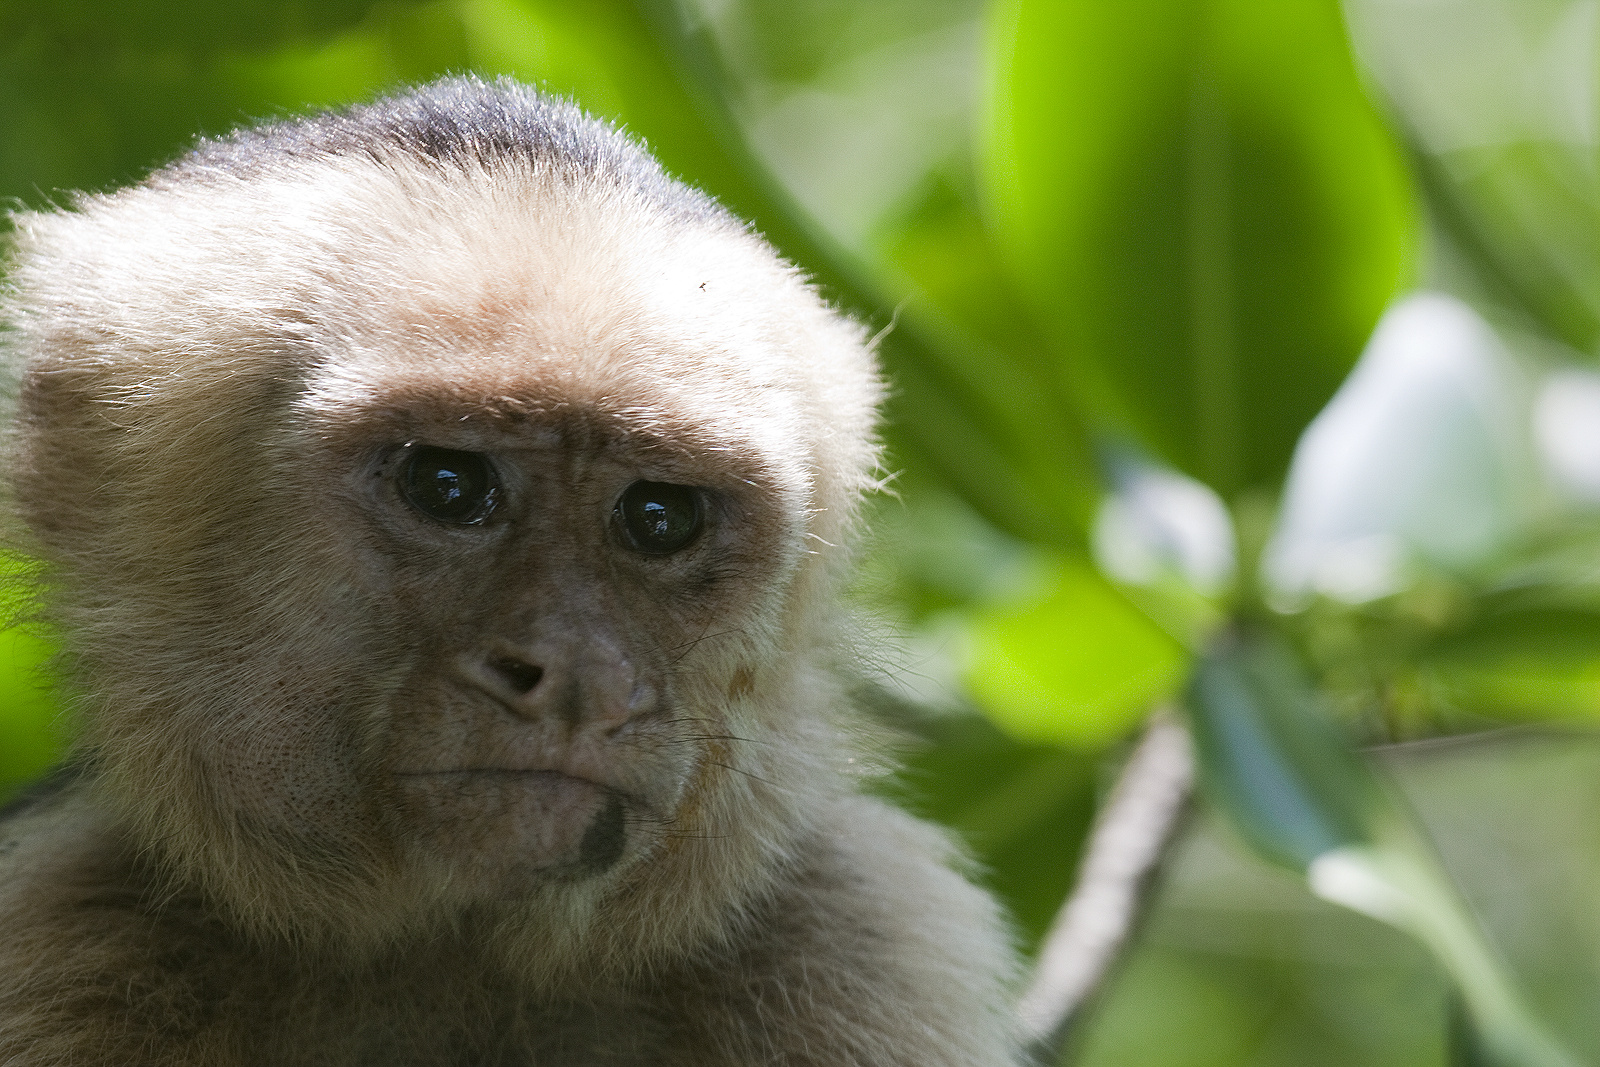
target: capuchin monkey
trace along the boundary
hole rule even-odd
[[[865,792],[873,765],[847,691],[852,652],[841,594],[862,495],[876,480],[875,411],[883,390],[862,330],[832,309],[752,231],[610,127],[515,83],[455,78],[359,107],[210,140],[130,189],[78,198],[70,210],[15,214],[2,338],[17,381],[6,474],[16,544],[41,561],[37,610],[64,642],[60,671],[80,733],[67,771],[0,821],[0,1062],[10,1067],[368,1066],[999,1067],[1020,1062],[1009,1000],[1016,964],[994,901],[959,875],[960,856],[941,833]]]

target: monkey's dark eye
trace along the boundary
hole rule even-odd
[[[399,482],[401,492],[408,504],[430,518],[442,523],[465,525],[479,524],[486,520],[496,505],[499,488],[493,467],[485,456],[477,453],[422,446],[412,450],[400,471]]]
[[[699,493],[694,487],[649,481],[637,481],[625,489],[614,511],[626,543],[635,551],[646,554],[661,555],[679,551],[694,540],[702,525]]]

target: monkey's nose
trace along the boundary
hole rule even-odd
[[[487,664],[489,669],[511,694],[518,696],[526,695],[539,684],[544,674],[544,669],[514,657],[501,655],[491,657]]]
[[[554,719],[576,726],[585,722],[613,729],[642,714],[647,714],[655,703],[653,687],[641,684],[630,664],[621,657],[609,655],[601,648],[576,648],[562,644],[538,643],[525,649],[502,646],[480,657],[462,662],[467,679],[519,717],[531,720]]]
[[[554,672],[543,665],[529,661],[537,657],[498,652],[488,656],[472,674],[479,685],[518,716],[531,719],[553,715],[574,725],[583,717],[583,696],[570,669],[562,670],[559,661]]]

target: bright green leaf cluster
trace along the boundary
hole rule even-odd
[[[1060,561],[1043,584],[1042,597],[1020,605],[991,606],[974,617],[972,659],[966,679],[970,693],[1001,726],[1024,740],[1064,743],[1098,750],[1127,733],[1159,702],[1170,699],[1182,683],[1187,661],[1183,649],[1094,570],[1077,561]]]

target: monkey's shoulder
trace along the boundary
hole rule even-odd
[[[964,877],[965,856],[945,832],[880,800],[859,795],[839,802],[815,825],[797,854],[792,875],[747,922],[746,934],[731,957],[718,959],[686,987],[689,1004],[683,1014],[705,1028],[697,1046],[722,1049],[727,1063],[768,1062],[775,1048],[788,1050],[770,1062],[992,1067],[1012,1064],[1013,1026],[1010,1003],[1016,976],[1008,929],[993,898]],[[793,1014],[776,1028],[771,1023],[775,1004],[787,1006]]]
[[[28,1064],[137,1062],[151,1065],[186,1062],[164,1058],[146,1046],[150,1026],[167,1025],[177,1044],[183,1033],[204,1030],[203,999],[193,995],[197,940],[209,941],[213,934],[196,930],[196,923],[154,917],[150,888],[138,855],[73,784],[33,797],[0,820],[0,963],[0,1063]]]
[[[0,914],[14,914],[50,900],[50,910],[66,905],[65,899],[126,881],[128,851],[118,846],[118,834],[100,817],[73,774],[59,772],[23,793],[0,810]]]
[[[8,1064],[91,1064],[134,1063],[151,1066],[233,1061],[215,1044],[217,1019],[235,982],[233,974],[246,959],[242,943],[193,899],[169,890],[148,859],[97,805],[80,782],[67,781],[38,795],[0,821],[0,958],[0,1062]]]
[[[518,1065],[523,1059],[476,1055],[459,1021],[463,1010],[484,1009],[483,995],[470,1007],[456,992],[470,973],[460,958],[415,949],[350,970],[292,946],[241,933],[194,894],[173,887],[88,798],[70,789],[27,805],[0,824],[0,999],[0,1064],[91,1067],[214,1067],[439,1064]]]

